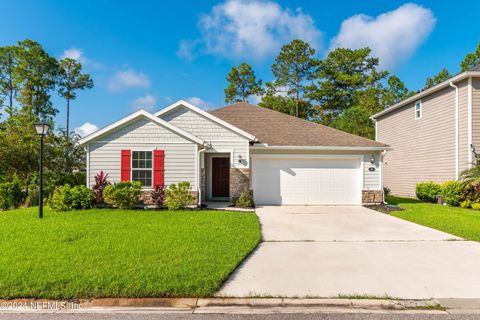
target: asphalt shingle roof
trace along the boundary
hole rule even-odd
[[[301,119],[272,110],[243,102],[240,102],[229,106],[211,111],[211,114],[253,135],[258,139],[260,143],[264,143],[270,146],[315,146],[338,147],[388,147],[387,145],[322,125]]]

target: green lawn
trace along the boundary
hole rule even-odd
[[[449,233],[469,240],[480,241],[480,212],[470,209],[465,209],[457,207],[452,207],[420,202],[419,200],[413,199],[389,196],[386,201],[390,204],[394,204],[406,209],[403,211],[395,211],[390,213],[391,215],[413,222]]]
[[[242,260],[255,248],[261,237],[259,222],[255,213],[215,211],[190,211],[172,212],[164,211],[92,210],[55,213],[46,208],[44,220],[37,219],[37,208],[28,208],[0,213],[0,298],[18,298],[22,297],[59,299],[105,297],[171,297],[194,296],[203,297],[213,294]]]

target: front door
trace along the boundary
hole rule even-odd
[[[229,180],[230,166],[230,162],[229,158],[212,158],[212,198],[229,198]]]

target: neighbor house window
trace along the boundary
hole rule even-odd
[[[422,116],[422,103],[421,101],[417,101],[415,104],[415,118],[416,120],[421,118]]]
[[[132,151],[132,181],[140,181],[143,187],[152,187],[153,166],[152,155],[152,151]]]

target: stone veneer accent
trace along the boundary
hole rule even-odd
[[[152,205],[154,204],[151,198],[151,191],[142,191],[141,196],[140,194],[139,200],[145,204],[146,205]],[[193,204],[198,205],[198,192],[196,191],[191,191],[190,193],[193,195],[194,199],[194,200]]]
[[[250,181],[250,168],[230,168],[230,198],[233,202],[239,197],[242,192],[250,192],[250,187],[249,189]]]
[[[364,204],[381,203],[383,200],[383,192],[380,190],[363,190],[362,193],[362,203]]]

